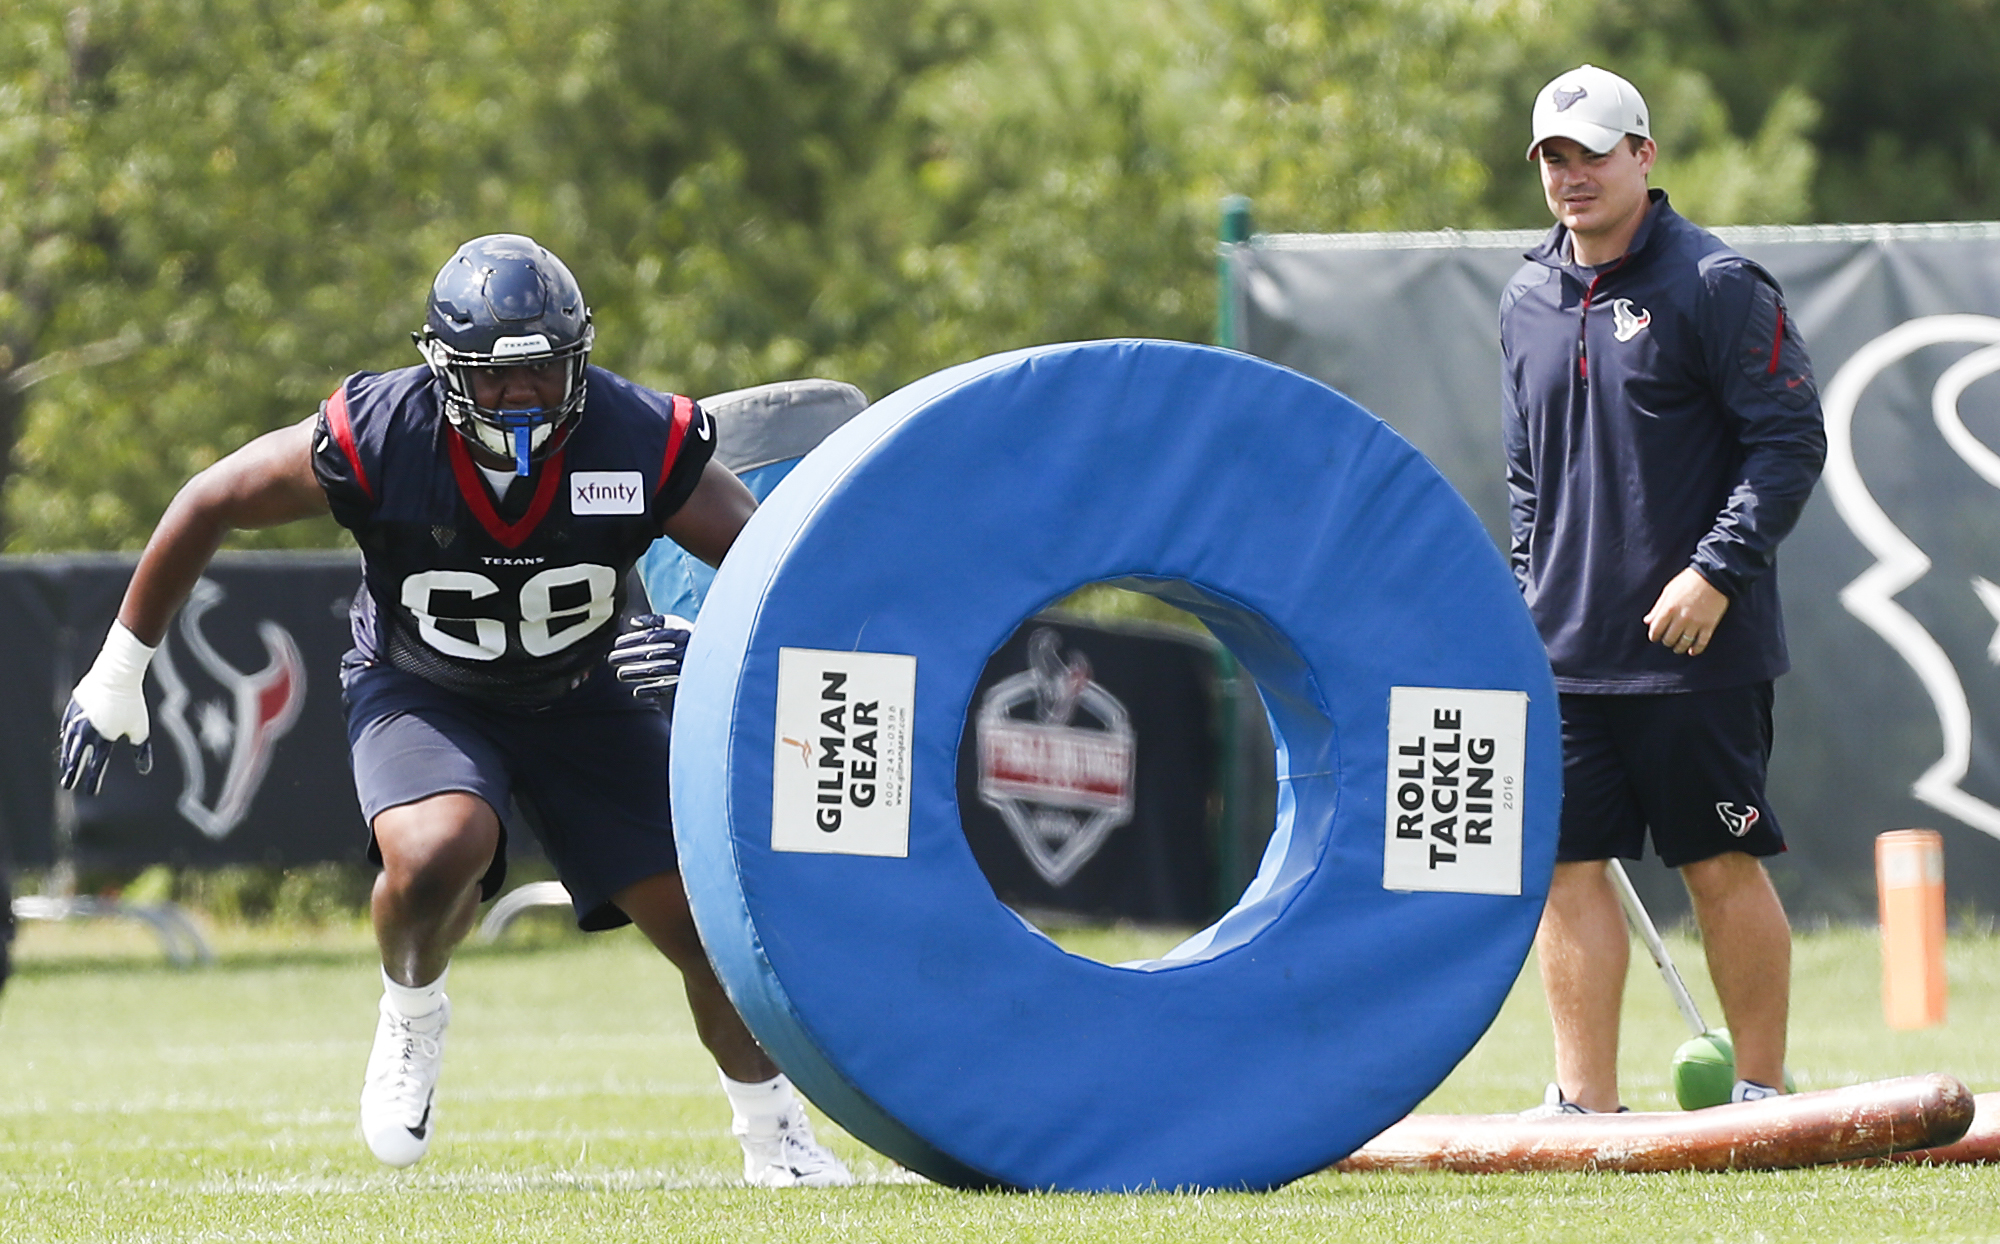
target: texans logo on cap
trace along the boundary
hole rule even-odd
[[[1552,97],[1558,112],[1564,112],[1581,100],[1587,97],[1587,90],[1581,87],[1574,88],[1559,88],[1554,92]]]

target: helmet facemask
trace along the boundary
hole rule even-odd
[[[518,476],[528,475],[532,464],[549,456],[560,446],[584,404],[587,393],[586,368],[595,330],[586,324],[582,338],[565,346],[552,348],[545,334],[497,338],[490,353],[474,354],[455,350],[428,329],[418,335],[418,346],[435,376],[442,382],[444,414],[455,430],[496,456],[513,462]],[[554,408],[498,409],[479,405],[473,378],[474,372],[554,363],[563,367],[564,397]]]

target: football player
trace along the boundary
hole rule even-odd
[[[423,1157],[435,1132],[435,1089],[450,1008],[444,991],[451,953],[503,881],[509,825],[528,827],[555,866],[586,931],[634,923],[680,971],[699,1037],[717,1061],[753,1185],[847,1185],[850,1172],[814,1138],[797,1096],[732,1008],[700,945],[678,869],[668,806],[669,718],[655,702],[675,680],[688,632],[654,617],[625,649],[637,692],[615,677],[610,658],[633,564],[663,534],[712,565],[720,562],[756,505],[749,491],[713,457],[715,429],[696,402],[647,389],[588,363],[595,330],[580,288],[563,263],[528,237],[494,234],[465,243],[438,272],[416,342],[424,363],[391,372],[352,374],[306,420],[255,439],[187,482],[167,509],[141,557],[99,658],[76,688],[62,724],[62,782],[94,792],[117,741],[134,744],[142,772],[149,758],[143,675],[154,650],[227,531],[270,526],[330,512],[360,544],[363,585],[352,605],[353,646],[340,667],[354,776],[378,873],[371,905],[385,988],[360,1103],[364,1138],[380,1161],[402,1168]]]

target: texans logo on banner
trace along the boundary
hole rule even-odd
[[[1052,886],[1061,886],[1096,854],[1110,834],[1133,817],[1136,762],[1135,736],[1125,707],[1091,676],[1090,662],[1080,654],[1065,662],[1057,633],[1044,627],[1029,640],[1029,669],[996,683],[983,698],[977,717],[979,799],[997,810],[1036,873]]]
[[[254,672],[241,671],[220,655],[203,633],[203,618],[225,599],[222,587],[204,578],[196,584],[175,628],[161,644],[150,667],[163,693],[154,721],[173,743],[182,764],[183,788],[176,806],[183,817],[211,839],[223,839],[242,822],[263,782],[277,743],[295,724],[306,693],[304,664],[298,644],[284,627],[265,619],[256,629],[265,651],[264,667]]]
[[[2000,797],[1989,771],[1977,790],[1974,705],[1991,700],[1993,667],[2000,663],[2000,566],[1981,561],[1991,544],[1987,505],[1942,504],[1940,498],[1979,497],[1985,488],[2000,489],[2000,454],[1992,446],[2000,383],[1988,378],[2000,371],[2000,318],[1956,313],[1908,320],[1859,348],[1838,370],[1822,395],[1829,449],[1822,482],[1844,523],[1876,560],[1840,592],[1841,605],[1883,639],[1917,676],[1933,706],[1941,737],[1941,752],[1911,787],[1918,800],[2000,838]],[[1947,454],[1925,450],[1939,464],[1918,486],[1856,451],[1856,426],[1866,415],[1875,428],[1907,418],[1896,398],[1906,392],[1927,397],[1930,419]],[[1917,425],[1897,429],[1907,445],[1923,445]],[[1876,479],[1864,475],[1863,465],[1878,467]]]

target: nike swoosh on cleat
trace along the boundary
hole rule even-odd
[[[419,1140],[426,1139],[429,1119],[432,1107],[432,1101],[427,1100],[425,1111],[418,1124],[407,1129],[413,1137]]]

